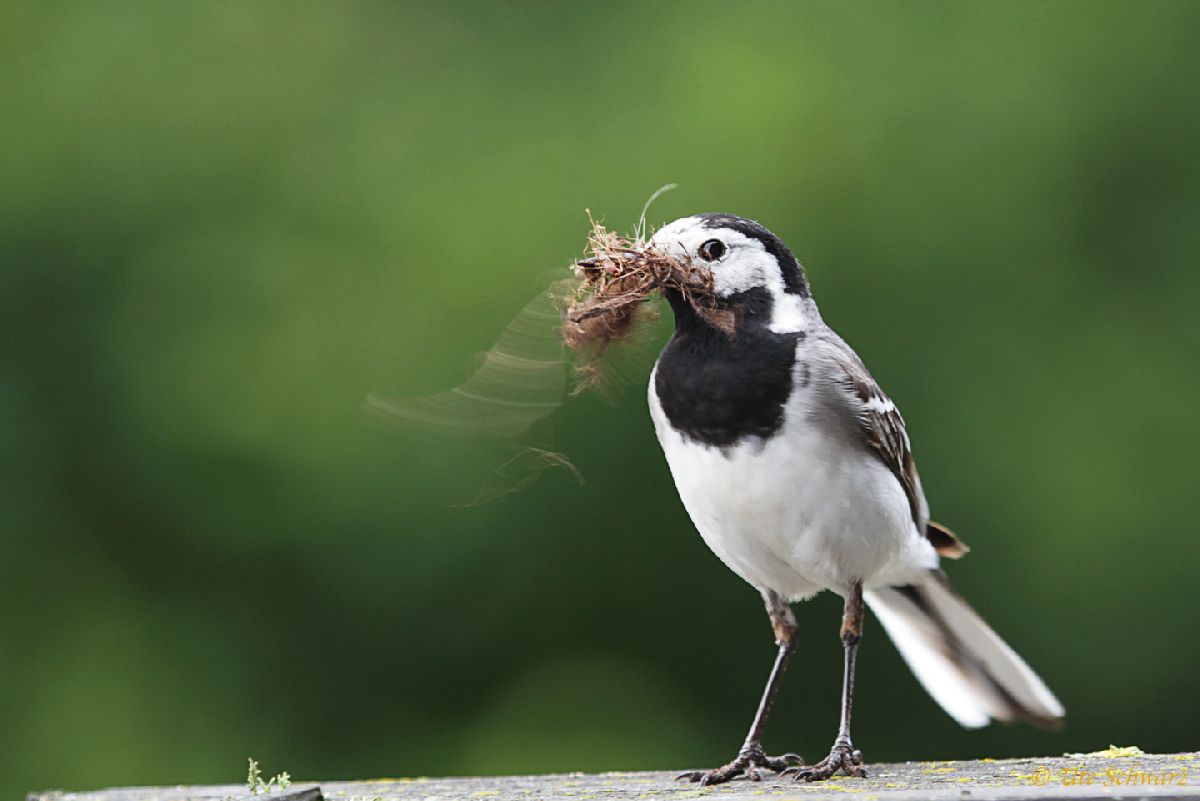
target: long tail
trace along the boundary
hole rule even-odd
[[[945,711],[966,728],[985,726],[992,718],[1003,721],[1020,720],[1044,727],[1057,728],[1065,708],[1030,667],[1001,639],[950,585],[941,570],[932,570],[926,579],[911,585],[875,589],[865,593],[865,599],[920,682]]]

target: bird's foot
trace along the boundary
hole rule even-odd
[[[835,743],[828,757],[815,765],[809,767],[793,768],[787,771],[797,781],[803,780],[809,782],[826,780],[840,772],[848,776],[867,778],[868,774],[860,751],[856,750],[851,743]]]
[[[765,768],[781,774],[804,764],[804,760],[797,754],[787,753],[777,757],[766,756],[760,747],[742,748],[735,760],[715,769],[706,771],[689,771],[679,774],[676,778],[698,783],[705,786],[723,783],[742,775],[753,782],[762,780],[761,768]]]

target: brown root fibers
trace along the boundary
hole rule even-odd
[[[629,335],[636,321],[638,308],[655,290],[668,289],[677,291],[708,323],[732,336],[734,322],[732,312],[718,305],[709,269],[684,257],[671,255],[639,238],[624,237],[594,221],[588,242],[590,256],[574,264],[575,273],[582,279],[578,292],[568,301],[564,329],[565,341],[574,350],[601,351],[608,345]]]

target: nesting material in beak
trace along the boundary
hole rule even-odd
[[[582,280],[578,292],[568,301],[564,329],[564,338],[569,347],[576,351],[588,349],[600,351],[609,344],[625,337],[632,331],[640,306],[655,290],[668,289],[677,291],[707,323],[731,336],[734,329],[733,312],[718,303],[710,270],[686,257],[669,254],[643,240],[624,237],[594,221],[588,242],[589,257],[575,263],[573,269]]]

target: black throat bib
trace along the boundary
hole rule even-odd
[[[733,338],[705,323],[677,293],[666,293],[676,317],[676,331],[660,355],[655,376],[655,391],[669,424],[688,438],[705,445],[726,448],[748,438],[769,439],[782,428],[785,404],[792,393],[796,343],[806,335],[802,332],[779,334],[769,330],[772,300],[765,289],[753,289],[728,299],[738,318]]]

